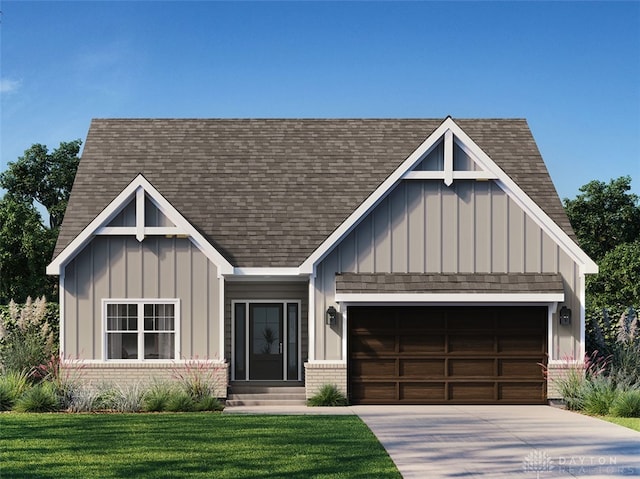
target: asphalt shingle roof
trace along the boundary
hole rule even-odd
[[[562,275],[550,273],[466,274],[429,274],[397,273],[389,274],[381,273],[373,274],[344,273],[336,275],[336,292],[343,293],[439,293],[564,293]]]
[[[140,173],[236,267],[275,267],[298,266],[442,123],[443,119],[97,119],[92,121],[55,252],[56,256]],[[544,211],[573,238],[573,232],[527,124],[523,119],[461,119],[455,121]]]

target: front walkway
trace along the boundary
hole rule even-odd
[[[234,407],[226,409],[224,413],[269,414],[357,414],[371,429],[391,456],[404,478],[495,478],[548,479],[569,478],[608,479],[620,477],[640,477],[640,433],[602,420],[547,406],[355,406],[340,408],[324,408],[273,406],[269,407]]]

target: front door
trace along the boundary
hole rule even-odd
[[[249,303],[249,344],[250,380],[283,380],[283,303]]]

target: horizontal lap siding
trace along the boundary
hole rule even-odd
[[[113,298],[147,299],[160,298],[168,299],[179,298],[181,306],[181,355],[185,357],[220,358],[219,343],[219,281],[216,268],[188,239],[157,237],[147,237],[142,243],[130,237],[110,236],[98,236],[65,268],[64,337],[64,355],[86,359],[102,359],[103,330],[102,319],[102,300]]]

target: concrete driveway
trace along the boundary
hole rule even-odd
[[[405,479],[470,478],[590,478],[640,477],[640,433],[593,418],[547,406],[351,406],[352,410],[370,427],[389,453]]]

